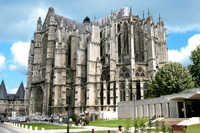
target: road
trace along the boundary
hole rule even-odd
[[[21,132],[17,129],[13,127],[6,125],[2,123],[0,123],[0,133],[23,133]]]

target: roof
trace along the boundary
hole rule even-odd
[[[16,94],[7,94],[7,92],[4,81],[3,79],[2,82],[0,86],[0,99],[3,100],[24,100],[25,91],[24,86],[22,82],[21,83]]]
[[[7,93],[4,81],[3,79],[2,82],[0,86],[0,99],[7,99]]]
[[[126,6],[122,8],[118,10],[117,9],[114,13],[113,11],[113,16],[114,18],[112,19],[116,19],[121,18],[127,16],[129,16],[130,12],[129,8]],[[106,20],[109,19],[110,21],[111,14],[109,14],[97,20],[99,24],[102,24],[102,20],[105,24],[105,18]]]
[[[63,19],[63,25],[64,27],[68,27],[69,30],[73,30],[73,24],[75,24],[78,30],[81,31],[82,31],[84,24],[82,23],[77,22],[68,18],[63,17],[59,15],[55,14],[56,21],[59,26],[61,22]]]
[[[16,100],[24,100],[24,98],[25,92],[23,83],[21,81],[21,83],[15,97]]]

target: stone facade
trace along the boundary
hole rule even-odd
[[[23,83],[21,83],[16,94],[8,94],[6,89],[4,81],[3,80],[0,86],[0,116],[3,117],[7,117],[12,115],[12,111],[16,111],[16,115],[18,116],[23,115],[25,115],[24,102],[24,98],[25,92]]]
[[[133,15],[132,10],[125,7],[97,20],[95,17],[92,23],[87,16],[82,23],[76,22],[67,18],[55,14],[54,9],[50,7],[43,24],[40,18],[38,19],[37,26],[37,30],[34,34],[34,39],[32,40],[29,55],[27,80],[26,97],[26,106],[30,115],[37,113],[45,115],[55,114],[54,115],[66,113],[65,108],[69,103],[71,108],[71,113],[75,113],[78,114],[84,111],[92,112],[101,111],[116,111],[118,102],[132,100],[132,93],[137,91],[137,95],[136,99],[143,99],[147,82],[154,79],[155,73],[162,65],[168,61],[168,51],[166,43],[166,30],[160,16],[158,22],[155,26],[153,18],[148,11],[148,18]]]

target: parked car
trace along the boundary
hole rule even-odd
[[[42,119],[42,117],[40,115],[39,117],[36,117],[32,120],[35,121],[41,121]]]
[[[1,122],[9,122],[9,119],[7,118],[3,118],[2,117]]]
[[[45,116],[40,120],[45,121],[50,121],[51,118],[49,116]]]
[[[21,122],[27,122],[31,120],[27,117],[22,117],[18,120]]]

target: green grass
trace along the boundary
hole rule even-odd
[[[38,127],[38,130],[41,130],[43,127],[45,130],[54,129],[67,129],[67,127],[65,126],[56,125],[52,124],[38,123],[28,123],[30,124],[25,124],[23,125],[28,125],[28,129],[31,125],[33,130],[36,128],[34,127]],[[70,127],[70,129],[82,129],[84,128],[78,127]]]
[[[200,133],[200,124],[193,124],[195,125],[188,126],[186,132],[187,133]],[[174,133],[182,133],[182,131],[174,131]]]
[[[84,131],[82,132],[72,132],[75,133],[91,133],[92,131]],[[94,131],[96,133],[108,133],[108,131]],[[116,131],[110,131],[110,133],[116,133]]]
[[[122,119],[124,120],[102,120],[92,121],[88,124],[91,126],[94,126],[105,127],[118,128],[119,125],[123,125],[121,126],[126,127],[127,123],[127,119]],[[140,121],[145,121],[145,122],[149,120],[150,119],[145,119],[147,118],[143,119],[138,119],[138,123],[142,122]],[[131,119],[131,126],[132,128],[134,124],[134,120],[132,119]]]

